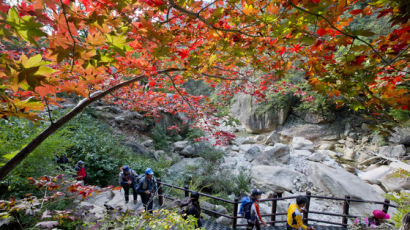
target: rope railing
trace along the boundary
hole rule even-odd
[[[310,192],[306,192],[306,196],[308,201],[305,207],[305,211],[303,213],[303,220],[304,224],[308,224],[309,221],[334,225],[337,226],[341,226],[346,229],[348,225],[348,218],[356,218],[360,216],[349,215],[350,203],[363,203],[383,205],[382,209],[387,214],[389,207],[396,208],[399,206],[390,203],[388,199],[381,201],[376,201],[353,199],[349,196],[345,196],[345,198],[330,197],[313,195]],[[200,192],[197,192],[202,196],[207,197],[222,202],[233,205],[233,211],[231,216],[217,211],[204,208],[200,208],[206,213],[215,216],[222,216],[232,220],[232,228],[237,230],[237,227],[247,226],[247,224],[238,224],[238,219],[242,219],[245,218],[237,213],[240,201],[237,197],[232,201]],[[277,202],[291,199],[295,199],[299,196],[294,196],[282,197],[282,193],[273,192],[273,197],[259,200],[261,203],[266,202],[271,202],[271,213],[260,215],[263,217],[270,217],[270,221],[265,222],[273,226],[278,223],[286,223],[286,220],[276,220],[276,217],[281,216],[285,216],[288,214],[284,212],[277,212]],[[325,200],[331,200],[343,202],[343,207],[342,209],[343,213],[320,212],[318,211],[310,210],[311,198]],[[158,187],[159,205],[162,206],[164,198],[171,200],[176,200],[176,198],[163,194],[162,186],[182,191],[184,191],[185,197],[188,197],[190,192],[194,192],[194,190],[190,190],[188,184],[182,187],[162,182],[160,178],[157,179]],[[342,222],[333,222],[320,219],[310,218],[309,214],[340,217],[342,218]]]

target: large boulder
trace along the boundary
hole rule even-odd
[[[397,145],[395,146],[386,146],[380,147],[379,152],[380,155],[393,158],[398,158],[402,157],[406,155],[406,147],[403,145]]]
[[[257,98],[248,94],[240,93],[234,96],[231,107],[230,111],[241,123],[245,127],[248,132],[253,133],[261,133],[271,131],[275,129],[279,125],[283,125],[289,113],[291,105],[291,98],[289,97],[288,103],[284,103],[285,106],[282,108],[277,108],[267,102],[256,102]]]
[[[273,146],[270,146],[266,147],[262,154],[259,155],[256,159],[256,163],[258,163],[264,165],[271,165],[277,163],[279,163],[288,164],[290,159],[290,150],[289,146],[286,145],[281,143],[277,143]]]
[[[189,142],[187,141],[177,141],[179,142],[175,142],[173,145],[175,151],[181,151],[186,147],[188,146]]]
[[[387,190],[391,191],[398,192],[406,190],[410,190],[410,178],[401,176],[403,177],[398,176],[393,173],[392,173],[384,176],[380,179],[381,183]]]
[[[381,178],[386,175],[393,171],[392,170],[390,167],[384,165],[376,168],[374,168],[365,172],[359,173],[358,175],[360,178],[361,179],[368,182],[372,184],[377,184],[379,183]]]
[[[294,179],[299,177],[303,177],[303,174],[300,173],[287,168],[288,167],[272,166],[259,165],[252,167],[252,173],[253,181],[258,187],[262,188],[266,191],[273,191],[277,192],[292,191],[295,189],[294,182],[293,184]]]
[[[410,146],[410,126],[406,126],[408,127],[397,127],[396,126],[395,131],[390,138],[390,141],[398,144],[402,144],[406,146]]]
[[[383,199],[371,186],[363,181],[358,177],[346,171],[342,168],[333,168],[317,163],[312,163],[310,170],[310,179],[315,186],[337,197],[343,197],[346,195],[352,196],[350,197],[355,198],[366,200],[371,200],[382,201]]]
[[[276,143],[280,142],[280,136],[277,131],[274,131],[268,135],[266,139],[264,144],[267,145],[274,145]]]
[[[293,149],[302,150],[313,150],[314,146],[314,144],[310,141],[302,137],[294,137],[291,144],[293,148]]]
[[[285,139],[290,140],[294,137],[303,137],[311,141],[320,139],[323,140],[334,140],[339,138],[340,136],[341,128],[336,125],[322,124],[301,124],[297,125],[292,125],[291,127],[283,129],[283,130],[278,133],[280,134],[282,139]]]
[[[253,146],[247,150],[245,156],[246,160],[251,161],[253,161],[259,154],[260,156],[261,151],[259,147],[255,145]]]
[[[185,174],[187,168],[198,168],[198,171],[200,168],[204,161],[204,159],[200,157],[196,157],[198,158],[184,158],[180,161],[173,165],[169,167],[168,172],[169,175],[172,175],[173,178],[177,178]]]
[[[146,156],[150,156],[150,153],[147,148],[146,148],[142,145],[134,142],[128,141],[130,142],[125,142],[124,145],[131,148],[132,149],[134,153],[139,154]]]

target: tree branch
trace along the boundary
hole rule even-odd
[[[362,39],[358,36],[356,35],[352,35],[344,31],[339,29],[332,24],[327,18],[319,14],[311,12],[292,3],[292,1],[288,1],[288,3],[298,10],[308,14],[313,15],[320,18],[324,19],[330,26],[331,27],[339,32],[344,35],[351,38],[356,39],[360,41],[370,47],[376,55],[380,57],[384,63],[385,62],[387,65],[391,65],[390,61],[386,60],[374,47],[373,45],[372,45],[368,42]]]
[[[188,10],[176,4],[174,0],[169,0],[169,2],[173,8],[187,15],[198,19],[208,26],[209,27],[215,30],[219,31],[235,33],[239,33],[246,36],[253,37],[259,37],[261,36],[248,34],[240,30],[230,29],[219,28],[214,26],[214,25],[209,22],[204,18],[199,15],[199,13],[196,13]]]
[[[70,29],[70,28],[66,14],[66,11],[64,3],[60,0],[61,5],[63,12],[63,13],[69,34],[73,41],[72,54],[72,60],[70,69],[70,73],[72,72],[74,65],[75,60],[75,56],[76,42],[74,37]]]
[[[89,105],[94,102],[119,89],[135,82],[148,76],[143,74],[136,77],[127,81],[123,82],[109,88],[104,91],[98,91],[91,94],[89,98],[85,98],[78,103],[71,111],[52,124],[29,143],[2,167],[0,169],[0,180],[3,180],[7,175],[12,170],[20,163],[37,147],[45,140],[56,131],[60,128],[66,123],[72,119]],[[186,69],[171,68],[153,73],[152,75],[157,74],[162,74],[172,72],[181,71],[185,71]]]

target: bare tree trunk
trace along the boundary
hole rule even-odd
[[[81,101],[68,113],[58,120],[53,123],[46,129],[35,138],[28,144],[18,153],[3,166],[0,170],[0,180],[3,180],[7,175],[12,170],[20,163],[37,147],[47,138],[56,131],[82,111],[86,107],[92,103],[102,98],[118,89],[128,85],[141,79],[146,77],[145,75],[141,75],[132,79],[119,84],[112,87],[104,91],[99,91],[94,93],[88,98],[86,98]],[[176,69],[171,69],[164,70],[156,72],[158,74],[162,74],[175,71],[180,71],[184,69]]]

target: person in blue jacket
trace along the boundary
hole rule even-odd
[[[144,206],[146,211],[148,211],[152,213],[153,205],[153,200],[155,195],[157,191],[157,185],[156,180],[153,175],[154,173],[152,169],[151,168],[147,168],[145,172],[145,176],[141,178],[137,187],[137,191],[140,195]]]
[[[128,203],[129,199],[129,191],[130,187],[133,191],[134,203],[135,205],[137,202],[137,189],[136,189],[138,182],[137,180],[138,176],[135,172],[126,165],[124,165],[121,169],[121,171],[119,175],[119,183],[123,188],[125,192],[124,194],[125,196],[125,202]]]

